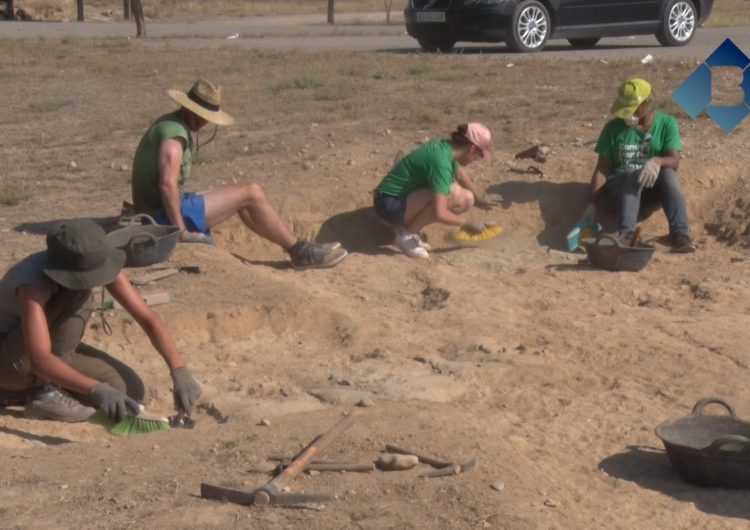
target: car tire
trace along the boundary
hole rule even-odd
[[[667,4],[663,14],[659,29],[656,34],[657,39],[663,46],[683,46],[690,42],[694,36],[697,27],[698,15],[693,1],[689,0],[670,0]]]
[[[418,36],[417,40],[422,49],[427,52],[434,53],[439,51],[443,53],[450,53],[455,45],[456,41],[450,40],[438,40],[419,37]]]
[[[512,19],[512,25],[507,45],[514,51],[527,53],[542,51],[552,31],[550,16],[545,6],[536,0],[523,0],[516,5]]]
[[[572,38],[567,40],[573,48],[578,49],[584,49],[593,48],[600,40],[599,36],[595,38]]]

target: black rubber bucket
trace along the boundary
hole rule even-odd
[[[626,271],[637,272],[643,269],[649,262],[655,250],[653,245],[638,243],[633,246],[624,245],[616,236],[609,234],[602,234],[592,238],[586,238],[581,241],[581,245],[585,248],[590,263],[595,267],[612,271]]]
[[[176,247],[180,232],[179,227],[167,225],[158,225],[149,215],[139,214],[134,217],[128,226],[109,232],[108,237],[115,246],[126,252],[126,258],[125,267],[143,267],[162,262],[168,259]],[[146,220],[151,224],[141,224],[141,220]]]
[[[738,419],[733,407],[722,398],[711,397],[698,400],[690,416],[661,423],[656,429],[656,434],[662,441],[675,471],[686,481],[700,486],[750,489],[750,423]],[[704,406],[715,402],[726,408],[730,415],[703,415]]]

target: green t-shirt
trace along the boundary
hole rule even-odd
[[[636,128],[628,126],[622,119],[613,119],[605,125],[600,135],[595,149],[598,154],[607,157],[612,162],[612,171],[625,170],[637,170],[642,168],[646,160],[655,156],[664,156],[664,152],[668,150],[680,151],[682,147],[677,120],[671,116],[657,111],[652,124],[646,133],[640,131]]]
[[[177,111],[160,117],[152,125],[143,136],[139,144],[134,157],[132,175],[132,195],[135,212],[153,214],[163,210],[162,200],[159,190],[159,182],[160,176],[158,164],[159,151],[162,141],[173,138],[182,138],[185,143],[181,163],[179,185],[181,189],[189,175],[192,158],[192,138],[186,124],[179,116]]]
[[[453,152],[450,142],[438,139],[430,141],[421,146],[399,161],[377,187],[376,191],[393,196],[402,197],[419,188],[427,188],[444,195],[449,195],[451,185],[455,180],[455,173],[459,164],[453,161]]]

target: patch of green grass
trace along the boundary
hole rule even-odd
[[[427,63],[417,63],[419,64],[410,65],[407,69],[407,74],[414,76],[421,76],[434,73],[434,68],[431,64]]]
[[[11,181],[0,184],[0,204],[7,206],[15,206],[31,197],[31,192],[27,190],[25,186],[20,182],[12,179]]]
[[[29,111],[37,114],[52,112],[75,105],[75,101],[66,99],[64,100],[54,100],[35,102],[30,104],[28,108]]]
[[[272,89],[275,93],[286,90],[303,89],[315,89],[323,87],[324,83],[314,77],[306,75],[302,75],[285,80],[273,85]]]

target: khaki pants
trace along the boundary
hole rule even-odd
[[[78,291],[59,287],[58,291],[48,302],[44,308],[48,323],[53,354],[59,357],[77,371],[96,380],[105,382],[139,402],[143,402],[145,395],[145,385],[138,375],[128,366],[104,352],[80,342],[93,309],[90,291]],[[1,339],[0,348],[0,389],[15,391],[28,389],[38,383],[26,355],[23,329],[20,324]],[[91,404],[88,396],[76,395],[85,404]]]

